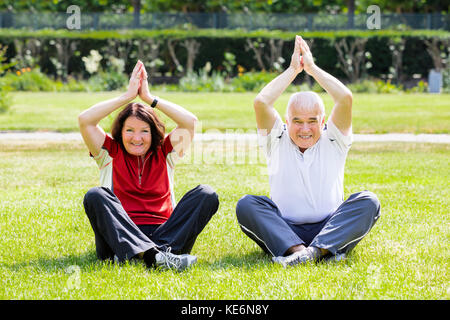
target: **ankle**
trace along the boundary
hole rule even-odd
[[[309,247],[312,252],[314,256],[319,258],[325,255],[329,252],[327,249],[320,248],[318,247],[311,246]]]
[[[285,252],[284,256],[287,256],[293,254],[294,252],[301,251],[307,248],[302,244],[298,244],[300,245],[295,245],[291,247]]]
[[[155,248],[152,248],[142,253],[142,257],[147,267],[152,267],[155,263],[156,262],[156,258],[155,257],[158,252]]]

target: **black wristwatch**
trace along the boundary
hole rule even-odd
[[[152,108],[155,108],[158,102],[158,99],[155,97],[151,105]]]

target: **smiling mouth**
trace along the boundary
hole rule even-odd
[[[304,140],[312,138],[312,135],[299,135],[297,136],[301,139],[305,139]]]

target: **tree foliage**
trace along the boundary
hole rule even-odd
[[[38,12],[42,11],[63,12],[71,5],[78,5],[84,12],[133,12],[138,8],[140,13],[151,12],[252,12],[279,13],[346,13],[354,6],[354,13],[365,13],[369,5],[378,5],[383,13],[448,13],[450,8],[450,2],[438,0],[188,0],[73,0],[50,0],[46,1],[36,0],[7,0],[0,2],[0,11],[25,11]]]

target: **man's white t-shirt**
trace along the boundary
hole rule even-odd
[[[347,136],[343,135],[330,119],[316,144],[306,150],[303,154],[289,136],[286,126],[278,115],[273,128],[268,136],[258,129],[259,144],[264,150],[266,155],[269,174],[270,194],[271,198],[278,207],[283,218],[294,224],[314,223],[322,221],[335,211],[344,200],[343,182],[344,178],[344,168],[347,155],[352,143],[352,132]]]

